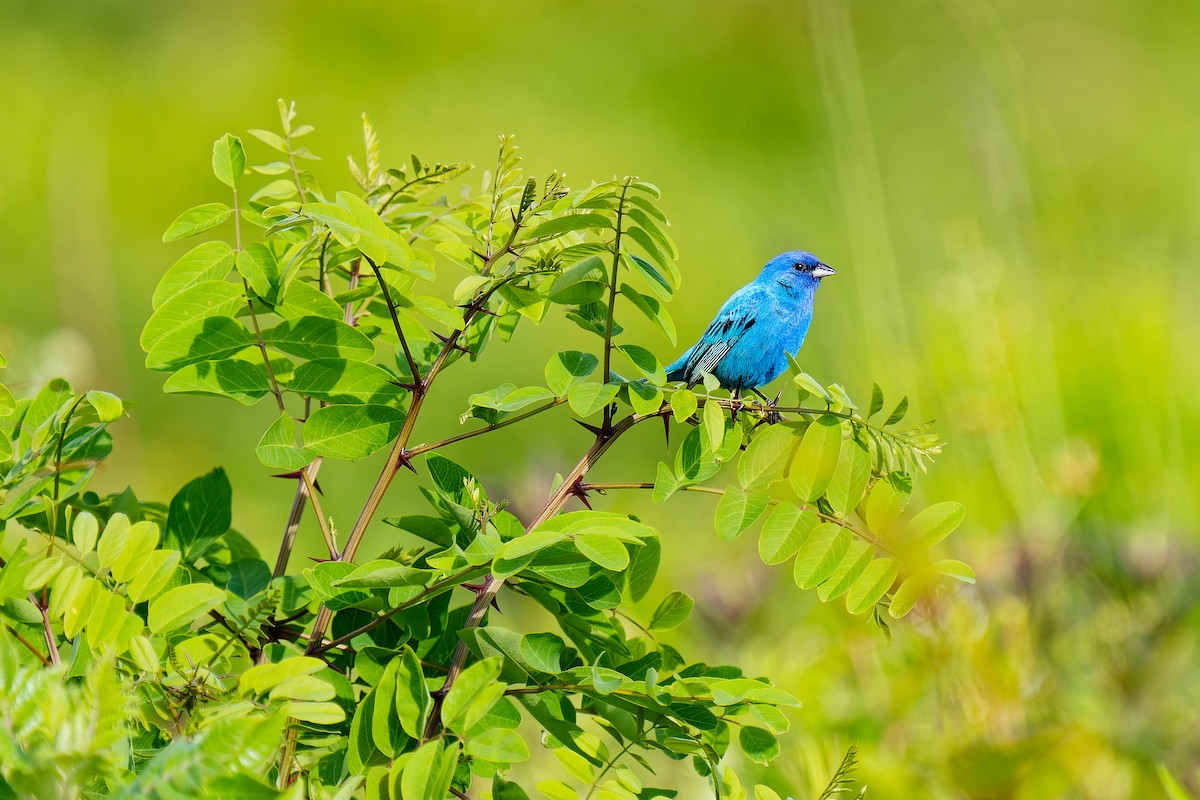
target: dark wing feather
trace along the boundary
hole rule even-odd
[[[683,378],[690,385],[698,383],[702,380],[702,373],[712,373],[735,345],[755,323],[752,304],[738,301],[743,299],[735,295],[718,313],[697,344],[690,353],[683,370]]]

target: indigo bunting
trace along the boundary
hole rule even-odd
[[[698,342],[665,369],[669,381],[685,381],[689,387],[702,381],[702,373],[712,373],[723,387],[737,394],[744,390],[752,390],[761,397],[757,389],[778,377],[788,366],[787,354],[797,355],[811,323],[815,292],[822,278],[835,274],[834,270],[807,251],[788,251],[768,262],[755,280],[734,293],[721,308]]]

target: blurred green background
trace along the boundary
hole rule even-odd
[[[750,536],[729,545],[694,531],[711,529],[709,497],[678,497],[666,509],[632,494],[601,500],[659,526],[672,567],[664,582],[697,595],[699,614],[677,636],[697,657],[771,675],[806,702],[765,780],[804,799],[850,740],[863,743],[862,776],[874,798],[1163,797],[1153,770],[1160,761],[1195,788],[1200,757],[1200,603],[1198,597],[1200,390],[1200,158],[1200,6],[1183,0],[1006,0],[746,2],[261,3],[3,2],[0,6],[0,276],[0,348],[11,360],[4,381],[17,390],[59,374],[138,402],[97,485],[165,500],[188,479],[224,464],[235,485],[235,524],[267,549],[282,527],[293,485],[269,479],[252,454],[272,410],[161,394],[161,377],[144,370],[137,340],[157,278],[186,247],[161,245],[161,232],[181,209],[224,196],[208,171],[211,141],[224,132],[276,126],[275,97],[296,99],[326,190],[348,187],[343,156],[361,153],[359,113],[372,115],[386,159],[492,162],[497,134],[515,132],[532,174],[564,169],[571,185],[633,172],[662,186],[686,280],[672,308],[683,341],[698,335],[720,302],[779,250],[805,246],[840,270],[823,288],[801,364],[863,399],[875,379],[892,400],[909,393],[921,415],[938,418],[950,444],[919,489],[925,500],[961,499],[970,513],[952,548],[978,570],[979,585],[896,625],[891,646],[853,617],[798,593],[785,572],[761,566]],[[520,507],[534,503],[585,446],[584,434],[559,419],[537,429],[510,429],[450,452]],[[587,344],[567,323],[551,322],[487,353],[477,373],[450,372],[425,437],[456,431],[462,391],[539,381],[545,359],[565,338]],[[326,509],[345,527],[369,487],[375,464],[325,468]],[[651,480],[662,434],[644,431],[615,454],[597,479]],[[515,475],[492,466],[495,447],[527,454],[528,471]],[[395,514],[420,497],[402,480],[383,510]],[[646,330],[644,340],[667,361],[676,351]]]

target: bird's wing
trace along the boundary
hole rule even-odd
[[[702,378],[701,373],[712,373],[733,347],[755,323],[756,306],[754,293],[742,291],[737,293],[722,307],[697,344],[690,352],[681,372],[683,377],[690,385],[699,382]]]

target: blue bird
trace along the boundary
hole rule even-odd
[[[702,381],[702,373],[709,373],[736,396],[743,390],[758,392],[758,387],[768,384],[788,368],[787,354],[796,355],[802,346],[812,319],[814,296],[822,278],[835,274],[834,270],[807,251],[788,251],[777,256],[767,263],[756,279],[733,294],[721,308],[698,342],[665,369],[669,381],[685,381],[689,387]]]

